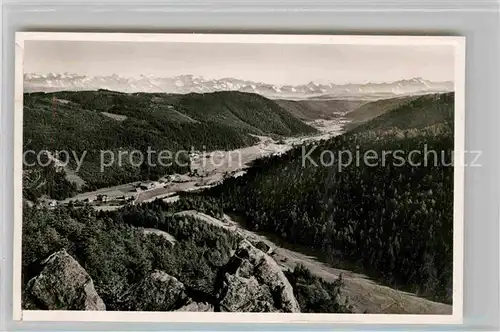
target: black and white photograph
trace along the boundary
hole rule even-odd
[[[239,314],[252,313],[248,321],[322,320],[369,321],[374,317],[430,323],[462,316],[463,202],[463,167],[480,160],[479,152],[464,152],[464,39],[460,37],[372,36],[64,33],[18,33],[16,97],[18,188],[17,194],[15,298],[23,315],[40,318],[69,314],[80,320],[115,318],[189,321],[238,320]]]

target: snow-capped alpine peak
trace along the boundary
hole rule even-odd
[[[434,82],[418,77],[385,83],[360,83],[338,84],[333,83],[323,84],[312,82],[300,85],[278,85],[234,78],[207,79],[201,76],[187,74],[174,77],[160,77],[148,74],[142,74],[137,77],[124,77],[117,74],[92,76],[69,73],[28,73],[24,73],[24,86],[25,92],[45,91],[45,92],[65,90],[95,90],[103,88],[125,92],[131,92],[206,93],[218,91],[237,91],[257,93],[270,98],[285,98],[298,99],[315,97],[316,98],[353,98],[367,96],[392,96],[453,91],[453,83],[448,81],[444,82]]]

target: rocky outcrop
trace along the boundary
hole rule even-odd
[[[273,251],[273,249],[270,245],[263,241],[259,240],[254,240],[248,239],[254,246],[265,253],[269,255],[272,255]]]
[[[214,312],[214,306],[208,303],[202,302],[191,302],[187,304],[176,310],[177,311],[200,312]]]
[[[279,311],[274,304],[273,296],[271,290],[265,285],[261,285],[254,276],[247,278],[229,274],[227,274],[224,282],[219,305],[221,311],[238,312],[277,312]]]
[[[276,262],[268,255],[255,247],[248,240],[243,240],[239,245],[235,253],[225,268],[224,274],[218,295],[219,306],[220,311],[243,312],[300,312],[300,307],[293,293],[293,288]]]
[[[142,281],[133,292],[133,299],[129,302],[134,303],[134,310],[143,311],[170,311],[180,307],[187,302],[187,297],[185,293],[185,286],[179,280],[163,271],[157,270],[153,272]]]
[[[26,293],[31,302],[40,304],[44,309],[55,310],[105,310],[106,308],[104,303],[95,290],[92,279],[79,263],[64,250],[52,254],[43,263],[43,268],[39,275],[30,280],[27,285]]]

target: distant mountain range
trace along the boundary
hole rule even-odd
[[[256,93],[274,99],[379,99],[397,96],[412,95],[441,92],[451,92],[454,88],[454,83],[449,81],[441,82],[435,82],[426,80],[420,77],[384,83],[344,84],[320,84],[312,82],[300,85],[276,85],[233,78],[209,79],[193,75],[182,75],[171,78],[158,77],[149,75],[142,75],[138,77],[123,77],[116,74],[105,76],[91,76],[63,73],[36,74],[27,72],[24,76],[24,92],[36,92],[40,91],[49,92],[68,90],[72,91],[106,89],[125,92],[137,92],[196,93],[206,93],[220,91],[236,91]]]

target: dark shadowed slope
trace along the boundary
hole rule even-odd
[[[452,124],[454,112],[454,97],[453,93],[447,93],[443,94],[430,94],[417,97],[413,97],[409,98],[376,117],[369,121],[358,126],[354,130],[358,132],[369,130],[382,130],[392,128],[403,130],[408,129],[421,129],[425,127],[446,123]],[[387,110],[388,103],[381,107]]]
[[[204,94],[188,94],[178,99],[176,106],[184,113],[200,121],[217,122],[232,127],[240,128],[258,134],[275,134],[285,136],[308,133],[313,133],[317,131],[296,118],[287,112],[278,104],[271,100],[256,94],[231,91],[233,92],[219,92]]]
[[[402,97],[392,98],[386,99],[382,99],[365,103],[355,110],[346,115],[347,118],[351,120],[351,123],[347,125],[347,128],[353,128],[364,122],[368,121],[378,116],[396,108],[412,100],[419,98],[419,96],[406,96]]]

